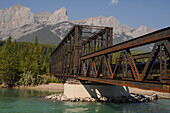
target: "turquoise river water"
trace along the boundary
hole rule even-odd
[[[50,92],[32,90],[18,89],[4,89],[0,88],[0,113],[96,113],[94,112],[101,113],[170,113],[170,100],[166,99],[160,99],[156,101],[152,102],[144,103],[129,103],[125,104],[109,103],[101,103],[93,102],[95,103],[87,102],[54,102],[48,101],[43,98],[39,98],[39,96],[44,96],[50,94]]]

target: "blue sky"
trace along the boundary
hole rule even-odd
[[[113,16],[118,19],[118,20],[121,24],[125,24],[133,28],[136,28],[142,25],[146,25],[147,27],[152,28],[153,27],[158,29],[170,26],[170,0],[0,0],[0,9],[10,7],[19,3],[20,4],[31,9],[33,13],[37,13],[42,12],[49,11],[52,13],[56,10],[64,6],[67,10],[68,15],[70,20],[74,20],[98,16],[102,15],[107,17],[112,16]]]

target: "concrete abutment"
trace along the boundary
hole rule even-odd
[[[104,84],[90,83],[86,83],[82,81],[77,81],[77,80],[75,81],[67,81],[64,85],[64,95],[68,97],[69,98],[77,98],[82,97],[80,98],[89,97],[97,98],[106,97],[112,97],[117,98],[115,97],[129,96],[129,91],[128,87],[124,86],[112,85]]]

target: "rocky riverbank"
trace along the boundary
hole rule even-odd
[[[79,98],[66,98],[68,97],[63,94],[52,94],[48,96],[45,97],[45,99],[55,102],[58,101],[63,101],[78,102],[109,102],[124,103],[135,103],[148,102],[158,99],[158,95],[156,94],[150,95],[152,96],[145,95],[141,95],[133,93],[130,93],[129,96],[115,97],[102,97],[98,98],[88,97],[83,98],[77,97]]]

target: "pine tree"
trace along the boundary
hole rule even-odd
[[[14,84],[18,78],[18,65],[14,45],[12,42],[11,36],[10,35],[2,49],[1,55],[0,68],[0,76],[3,83],[9,86],[9,87],[14,85]]]
[[[38,39],[37,35],[35,38],[34,45],[33,58],[34,59],[33,62],[34,60],[33,65],[33,73],[34,77],[38,77],[36,76],[40,74],[40,70],[41,66],[40,62],[41,58],[40,60],[41,55],[40,50]]]

